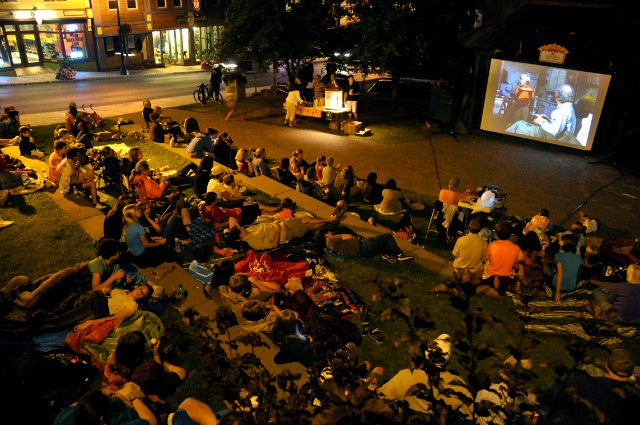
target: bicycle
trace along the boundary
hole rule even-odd
[[[212,101],[218,104],[222,104],[224,101],[223,97],[219,91],[214,91],[212,86],[209,84],[201,83],[193,94],[194,101],[203,105],[206,105],[207,101]]]

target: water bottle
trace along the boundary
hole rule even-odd
[[[188,294],[188,291],[184,288],[182,284],[179,284],[178,290],[177,291],[177,295],[178,299],[183,301],[187,298]]]
[[[79,193],[77,187],[75,186],[74,185],[73,190],[74,195],[77,199],[79,197]]]
[[[45,179],[47,178],[47,167],[48,166],[44,165],[42,167],[42,178]]]

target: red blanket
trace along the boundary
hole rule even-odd
[[[235,269],[236,273],[247,273],[264,281],[279,283],[281,285],[285,285],[290,277],[295,277],[303,279],[310,265],[304,261],[295,262],[281,261],[275,261],[266,253],[259,255],[255,250],[250,250],[243,259],[235,263]]]

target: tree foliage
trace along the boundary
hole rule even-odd
[[[358,35],[358,42],[353,49],[354,54],[363,69],[378,73],[389,73],[395,77],[438,76],[444,72],[443,65],[452,62],[458,62],[461,51],[458,41],[459,36],[471,28],[475,20],[475,9],[473,0],[410,0],[406,1],[390,0],[347,0],[346,5],[351,24]]]
[[[329,3],[312,0],[244,0],[232,2],[226,13],[225,29],[216,47],[218,56],[223,57],[238,55],[240,59],[271,63],[275,67],[284,67],[291,82],[294,78],[298,69],[304,62],[321,54],[318,41],[325,37],[325,33],[332,25]]]

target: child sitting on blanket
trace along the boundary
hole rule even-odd
[[[226,228],[229,224],[229,218],[234,217],[238,222],[242,222],[242,212],[241,208],[223,208],[217,205],[218,197],[215,192],[207,192],[204,199],[204,204],[201,204],[200,211],[204,223],[216,229],[221,229]]]
[[[577,237],[572,233],[562,235],[560,239],[560,252],[555,255],[554,262],[556,266],[556,272],[552,279],[552,286],[555,296],[554,298],[557,303],[561,303],[560,291],[568,292],[572,291],[576,288],[582,267],[582,259],[580,255],[576,253],[577,245]]]
[[[189,267],[189,274],[204,285],[211,285],[213,275],[213,271],[207,264],[207,263],[213,254],[213,249],[211,245],[207,244],[199,244],[194,247],[192,251],[193,258],[194,258]]]

